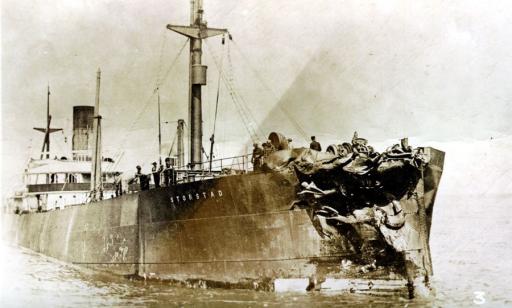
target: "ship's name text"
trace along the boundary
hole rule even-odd
[[[223,194],[222,190],[218,190],[216,191],[212,190],[208,192],[205,191],[201,192],[183,194],[179,195],[170,196],[169,198],[172,204],[177,204],[186,202],[191,201],[203,199],[210,199],[219,198],[223,196]]]

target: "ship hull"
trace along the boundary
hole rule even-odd
[[[290,209],[291,202],[296,199],[296,178],[277,173],[258,173],[229,176],[204,181],[185,183],[167,188],[160,188],[84,205],[71,206],[60,210],[20,215],[3,215],[3,235],[13,243],[54,258],[77,265],[118,275],[167,280],[203,286],[229,286],[272,290],[285,288],[286,282],[302,281],[308,288],[332,288],[336,286],[348,289],[370,289],[381,285],[384,289],[396,286],[405,286],[408,268],[408,257],[424,259],[424,274],[432,274],[428,245],[428,240],[436,191],[441,177],[444,153],[431,149],[432,160],[416,188],[424,207],[423,213],[416,199],[402,200],[410,225],[418,231],[409,236],[407,251],[397,252],[392,261],[365,272],[361,267],[341,267],[342,261],[360,257],[347,237],[328,238],[320,234],[312,221],[311,213],[304,209]],[[383,241],[375,232],[363,230],[361,234],[368,237],[368,242]]]

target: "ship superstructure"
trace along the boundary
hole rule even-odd
[[[8,204],[15,212],[47,211],[64,208],[67,206],[88,203],[91,198],[92,157],[91,152],[94,133],[93,127],[94,113],[95,106],[73,106],[73,130],[71,150],[63,151],[52,151],[50,147],[50,134],[63,129],[50,128],[51,119],[50,110],[50,92],[48,87],[47,112],[47,128],[34,128],[45,133],[42,151],[29,159],[23,174],[23,189],[18,191]],[[116,192],[115,181],[121,174],[112,158],[102,157],[101,161],[102,169],[101,176],[103,180],[101,198],[106,199],[114,197]]]

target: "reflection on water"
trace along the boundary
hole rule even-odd
[[[428,299],[416,299],[412,301],[396,296],[377,296],[343,293],[339,294],[319,293],[285,293],[281,294],[246,290],[194,289],[172,286],[163,283],[136,281],[81,271],[22,249],[3,245],[0,266],[0,307],[68,307],[85,306],[89,307],[106,306],[177,306],[236,307],[329,306],[419,306],[476,306],[481,302],[483,307],[512,306],[512,244],[512,222],[510,213],[511,197],[497,198],[483,202],[477,198],[459,198],[440,196],[435,209],[431,243],[435,274],[432,284],[436,291],[434,296]]]

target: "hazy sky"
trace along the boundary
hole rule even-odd
[[[354,130],[374,141],[411,136],[440,141],[481,139],[512,134],[512,85],[509,80],[512,72],[512,6],[509,1],[335,1],[205,0],[205,16],[210,27],[228,27],[236,42],[222,46],[219,38],[211,38],[205,46],[203,60],[209,66],[208,87],[204,89],[204,144],[206,149],[211,130],[219,71],[213,61],[222,57],[223,74],[234,77],[235,90],[251,113],[251,125],[264,135],[274,129],[294,138],[294,145],[306,144],[304,138],[314,134],[323,142],[349,139]],[[71,148],[72,105],[94,105],[95,73],[98,67],[102,69],[101,112],[103,116],[104,148],[113,153],[125,152],[120,167],[130,171],[137,163],[147,167],[157,156],[156,98],[152,95],[157,79],[162,78],[185,42],[184,38],[165,29],[167,23],[188,24],[189,0],[121,1],[56,0],[52,1],[4,0],[2,4],[2,191],[6,191],[18,180],[30,153],[40,151],[43,135],[33,130],[33,126],[44,126],[46,87],[50,82],[52,126],[64,128],[64,133],[52,134],[52,148],[63,150]],[[222,84],[216,135],[218,155],[229,155],[248,140],[249,136],[226,87]],[[161,85],[162,120],[187,119],[187,48]],[[175,123],[164,124],[163,137],[166,152],[174,136]]]

